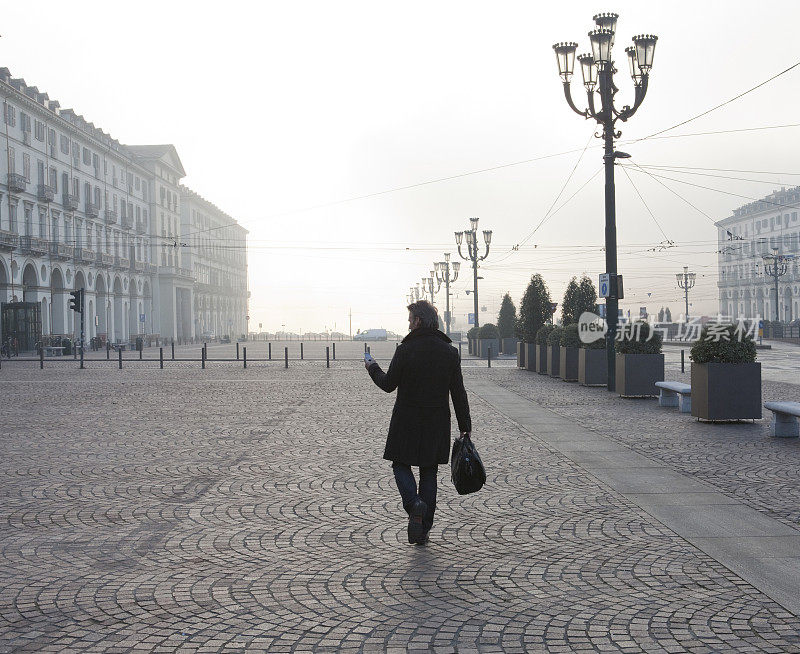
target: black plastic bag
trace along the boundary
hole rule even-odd
[[[457,491],[461,495],[472,493],[481,489],[486,481],[486,473],[480,457],[469,436],[459,436],[454,442],[452,450],[451,463],[451,477]]]

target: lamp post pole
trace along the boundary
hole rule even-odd
[[[474,326],[477,330],[479,326],[478,272],[478,266],[479,262],[484,260],[488,257],[492,234],[492,230],[483,230],[483,234],[485,246],[485,252],[483,256],[479,256],[479,247],[477,237],[477,231],[479,218],[474,217],[470,219],[470,225],[471,229],[463,232],[455,232],[455,237],[459,255],[463,259],[472,263],[473,270],[474,294]],[[462,252],[462,239],[466,239],[467,251],[467,257]]]
[[[764,257],[764,270],[767,275],[774,278],[775,306],[775,322],[780,322],[779,307],[779,278],[788,273],[788,260],[793,257],[778,254],[778,247],[772,249],[772,255]]]
[[[627,121],[638,109],[646,95],[657,37],[650,35],[641,35],[633,38],[634,46],[625,49],[631,75],[635,88],[634,106],[625,105],[619,110],[614,105],[614,97],[618,90],[613,81],[613,75],[617,71],[612,56],[612,52],[618,15],[614,13],[602,13],[593,16],[597,28],[589,32],[592,54],[582,54],[578,58],[587,95],[588,109],[582,111],[577,108],[571,96],[570,83],[574,68],[575,52],[579,44],[572,42],[557,43],[553,46],[557,59],[559,74],[562,79],[565,97],[569,107],[579,115],[587,119],[593,119],[601,126],[604,145],[605,197],[605,233],[606,271],[609,275],[609,294],[606,300],[606,316],[607,324],[606,345],[608,361],[608,390],[615,390],[615,344],[618,320],[618,304],[619,296],[618,283],[614,173],[615,158],[629,158],[627,153],[615,151],[614,140],[622,135],[614,129],[617,121]],[[600,109],[596,109],[596,92],[599,97]]]
[[[449,337],[450,331],[451,316],[450,305],[450,284],[457,280],[460,268],[460,262],[456,261],[451,264],[450,257],[450,253],[444,253],[445,261],[434,263],[437,282],[441,285],[444,280],[446,295],[446,302],[445,317],[446,333]],[[452,265],[453,275],[451,280],[451,267]]]
[[[684,289],[685,299],[685,321],[688,325],[689,317],[689,312],[688,293],[690,289],[694,287],[696,279],[696,273],[688,273],[688,266],[684,266],[684,273],[676,273],[676,278],[679,288]]]

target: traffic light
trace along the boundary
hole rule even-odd
[[[74,311],[78,313],[82,313],[83,309],[83,289],[79,289],[81,290],[70,291],[70,295],[72,296],[69,301],[69,308]]]

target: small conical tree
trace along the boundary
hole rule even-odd
[[[531,279],[520,303],[518,336],[522,338],[526,343],[534,343],[537,331],[550,319],[552,313],[551,308],[551,299],[548,288],[540,274],[534,274]]]
[[[497,325],[499,332],[501,338],[512,338],[515,334],[515,326],[517,319],[517,312],[509,293],[506,293],[503,298],[497,321]]]
[[[562,321],[564,325],[577,323],[582,313],[587,312],[595,312],[597,309],[597,293],[594,285],[590,278],[584,274],[579,281],[575,276],[570,281],[564,296],[562,308]]]
[[[665,312],[664,307],[661,307],[658,313],[658,320],[659,324],[664,322]]]
[[[575,314],[575,308],[579,298],[579,287],[577,278],[573,276],[566,288],[562,302],[562,324],[565,325],[577,322],[577,317]]]
[[[672,323],[672,319],[671,312],[668,306],[667,308],[666,306],[664,320],[668,323]]]

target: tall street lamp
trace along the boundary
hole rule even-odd
[[[618,13],[603,13],[593,16],[597,28],[588,33],[592,50],[592,54],[582,54],[578,58],[587,95],[588,109],[581,111],[575,105],[571,96],[570,83],[574,68],[575,52],[579,44],[572,42],[557,43],[553,47],[557,60],[559,74],[563,83],[565,97],[569,107],[579,115],[587,119],[593,119],[601,126],[604,143],[605,191],[605,237],[606,271],[609,275],[609,294],[606,302],[608,374],[608,390],[615,390],[615,356],[614,351],[618,319],[617,256],[615,210],[614,167],[615,158],[626,158],[631,155],[614,150],[614,139],[621,137],[621,132],[613,130],[617,121],[627,121],[638,109],[646,95],[657,37],[652,35],[633,36],[633,46],[626,48],[625,52],[635,89],[634,106],[624,105],[621,110],[614,107],[614,97],[618,90],[613,81],[613,76],[617,71],[612,55]],[[600,96],[600,110],[596,109],[596,93]]]
[[[474,289],[474,326],[477,330],[479,326],[478,281],[478,263],[486,259],[489,252],[492,234],[492,230],[483,230],[483,235],[485,246],[485,252],[483,256],[479,256],[479,249],[477,233],[479,218],[474,217],[470,219],[470,229],[463,232],[455,232],[455,238],[458,249],[459,256],[465,260],[471,261],[473,269]],[[466,239],[467,253],[466,257],[462,252],[462,240]]]
[[[782,255],[778,253],[778,247],[773,247],[771,255],[763,256],[764,264],[764,271],[766,275],[774,278],[775,306],[775,321],[780,323],[779,310],[779,278],[787,274],[788,270],[788,261],[794,257],[787,255]]]
[[[685,272],[676,274],[676,278],[679,288],[684,289],[685,299],[685,321],[688,325],[689,317],[689,312],[688,293],[690,289],[694,287],[696,279],[696,273],[688,273],[688,266],[684,266],[683,271]]]
[[[445,260],[434,264],[437,281],[441,286],[442,280],[445,284],[446,298],[445,320],[446,333],[449,337],[450,331],[451,316],[450,307],[450,284],[457,280],[460,268],[460,262],[457,261],[450,263],[450,253],[444,253]],[[451,268],[452,266],[453,275],[451,279]]]

